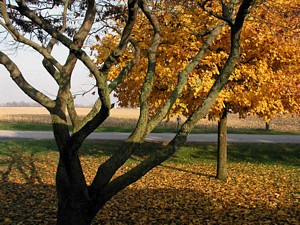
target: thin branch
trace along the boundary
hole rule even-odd
[[[4,65],[10,74],[11,77],[14,81],[27,95],[40,104],[49,110],[50,109],[54,108],[55,104],[54,101],[36,89],[27,82],[21,72],[17,66],[7,55],[0,51],[0,64]]]
[[[209,14],[210,15],[216,18],[226,22],[231,26],[233,23],[230,19],[223,16],[224,15],[219,15],[219,14],[214,12],[214,11],[207,9],[206,5],[209,1],[210,0],[205,0],[205,1],[201,3],[202,2],[198,2],[199,7],[203,9],[202,10]],[[222,4],[223,6],[223,2],[222,0]],[[225,3],[224,4],[225,6]]]
[[[56,70],[52,63],[45,58],[44,58],[42,62],[42,63],[44,67],[55,80],[58,84],[61,77],[59,71]],[[61,32],[63,33],[65,31],[67,19],[66,20],[68,6],[69,4],[69,0],[66,0],[64,5],[64,9],[62,15],[63,18],[62,27],[60,31]],[[57,42],[57,39],[56,39],[52,37],[47,46],[47,51],[48,51],[50,55],[52,51],[54,46]]]
[[[88,34],[92,27],[95,17],[96,12],[96,8],[95,1],[92,0],[88,2],[88,6],[86,11],[85,13],[85,17],[82,24],[79,29],[74,36],[73,40],[75,45],[79,48],[81,48]],[[73,125],[73,132],[75,132],[79,131],[79,127],[82,127],[82,123],[79,118],[76,111],[74,101],[74,97],[75,96],[71,95],[70,89],[70,85],[68,83],[66,86],[68,93],[68,100],[67,109]],[[65,72],[62,76],[63,80],[67,80],[70,82],[71,76],[72,73],[75,67],[77,60],[77,59],[76,55],[71,52],[73,51],[70,51],[65,64],[64,66],[65,70]],[[66,17],[64,16],[64,22],[62,30],[59,31],[61,32],[65,31],[66,26]],[[64,13],[64,15],[66,15],[68,4],[68,0],[65,4]],[[62,83],[66,83],[67,82],[63,81]]]
[[[75,132],[77,128],[78,124],[78,115],[75,109],[74,97],[73,97],[71,92],[69,89],[68,93],[67,108],[71,122],[73,126],[73,132]]]
[[[88,3],[88,7],[86,11],[84,20],[81,26],[74,36],[73,40],[76,45],[81,48],[83,45],[85,40],[89,33],[89,32],[91,29],[95,19],[96,9],[96,4],[94,0],[89,0]]]
[[[247,15],[250,11],[251,7],[256,3],[256,0],[244,0],[240,6],[236,16],[235,23],[231,27],[231,48],[230,53],[227,60],[218,77],[213,85],[210,90],[204,101],[200,104],[190,117],[184,123],[179,131],[173,139],[169,144],[177,148],[186,142],[186,138],[197,122],[207,114],[218,95],[227,83],[231,74],[237,63],[240,57],[240,41],[242,29]]]
[[[125,151],[122,151],[122,155],[118,154],[115,154],[111,157],[99,167],[96,175],[91,185],[91,189],[96,192],[97,192],[110,181],[116,170],[122,166],[130,156],[134,148],[135,144],[136,143],[127,142],[123,149]],[[121,42],[117,48],[122,47],[120,45],[124,41],[128,41],[130,40],[130,36],[133,26],[133,24],[135,20],[137,9],[137,4],[138,0],[129,0],[128,2],[129,10],[129,14],[128,18],[127,23],[123,31],[123,37],[122,37],[120,42]]]
[[[4,4],[2,0],[0,3],[1,13],[3,18],[5,22],[5,24],[3,27],[7,29],[12,35],[15,40],[19,42],[23,43],[31,47],[41,54],[42,55],[48,60],[60,71],[62,71],[62,65],[52,56],[51,56],[45,48],[30,40],[26,38],[18,32],[12,24],[8,15],[5,4]]]
[[[136,63],[138,59],[140,54],[140,50],[137,43],[136,43],[131,37],[130,42],[133,46],[135,50],[134,58],[125,66],[123,68],[120,72],[117,78],[116,78],[110,83],[108,87],[109,87],[109,92],[111,93],[124,79],[129,73],[132,69]]]
[[[129,0],[128,7],[128,18],[124,29],[123,30],[122,37],[116,49],[108,56],[103,65],[98,71],[98,69],[95,64],[93,64],[97,69],[99,74],[101,74],[101,76],[96,77],[98,90],[98,94],[101,102],[101,106],[99,110],[98,108],[99,104],[95,104],[91,112],[91,113],[98,112],[91,120],[89,113],[88,117],[84,118],[85,122],[87,120],[89,121],[77,132],[73,134],[75,140],[77,137],[80,143],[92,132],[107,118],[109,114],[109,110],[111,109],[109,88],[107,86],[107,78],[108,72],[115,62],[119,58],[126,48],[135,22],[137,11],[137,0]]]
[[[192,59],[190,63],[184,68],[182,72],[180,72],[178,76],[178,80],[177,84],[169,98],[164,104],[151,119],[148,124],[147,129],[147,134],[151,132],[157,125],[168,113],[170,111],[176,100],[181,94],[188,80],[188,75],[199,63],[203,58],[206,52],[209,48],[211,44],[220,33],[222,29],[225,25],[225,23],[223,22],[217,26],[212,30],[207,38],[197,53]]]
[[[147,56],[148,58],[148,66],[146,76],[143,85],[141,89],[140,102],[140,113],[136,128],[132,133],[128,139],[128,141],[139,142],[145,138],[145,134],[146,128],[148,122],[149,108],[148,98],[152,90],[153,85],[156,71],[156,63],[157,51],[158,47],[161,42],[161,30],[160,26],[159,21],[155,15],[151,11],[147,4],[146,0],[139,0],[139,6],[147,18],[152,27],[154,32],[152,42],[148,50]]]
[[[101,79],[99,71],[97,67],[90,58],[81,48],[74,44],[74,42],[69,38],[56,29],[50,24],[41,17],[38,17],[33,11],[28,8],[24,1],[21,0],[17,1],[18,5],[19,5],[18,10],[20,13],[28,18],[34,23],[45,31],[54,38],[61,42],[62,44],[68,48],[71,52],[75,54],[77,58],[81,60],[83,63],[91,72],[95,77],[98,82],[104,85],[105,81]]]

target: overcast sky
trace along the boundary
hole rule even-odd
[[[36,88],[49,96],[53,98],[57,91],[57,86],[55,82],[44,68],[42,65],[42,58],[39,54],[32,50],[28,49],[19,49],[17,53],[10,52],[9,56],[18,66],[22,72],[28,82]],[[9,74],[3,65],[0,65],[0,104],[13,101],[18,102],[24,101],[25,102],[34,102],[27,95],[23,93],[15,83],[11,79]],[[88,71],[79,60],[72,78],[72,91],[77,93],[89,89],[93,86],[94,80],[88,76]],[[91,94],[87,94],[83,97],[77,96],[75,100],[77,104],[87,105],[91,105],[95,100],[95,96]],[[65,61],[67,52],[65,48],[61,46],[57,46],[53,52],[56,59],[63,63]],[[7,48],[4,44],[0,44],[0,50],[4,51],[7,55]]]

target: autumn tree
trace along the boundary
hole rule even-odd
[[[244,51],[239,64],[234,72],[228,85],[220,97],[220,102],[222,102],[222,96],[225,101],[230,103],[232,111],[240,114],[241,117],[245,117],[247,113],[255,114],[268,122],[273,117],[282,112],[288,112],[291,114],[299,114],[299,110],[297,84],[297,80],[299,80],[299,54],[296,53],[299,51],[299,19],[298,15],[300,6],[298,1],[291,1],[287,2],[278,0],[277,1],[267,2],[263,4],[260,8],[255,10],[255,14],[247,20],[249,21],[244,28],[244,34],[242,44]],[[259,35],[261,30],[265,30],[264,35]]]
[[[299,3],[292,1],[288,2],[276,1],[264,3],[260,8],[255,10],[255,14],[248,17],[248,22],[244,27],[244,34],[242,44],[244,51],[240,61],[232,75],[231,80],[218,99],[216,103],[221,106],[211,110],[210,116],[219,119],[218,126],[218,144],[217,173],[216,177],[221,180],[226,180],[227,176],[227,144],[226,140],[227,134],[226,122],[228,109],[244,118],[250,114],[255,115],[263,119],[266,123],[266,127],[269,127],[271,118],[281,113],[295,115],[299,114],[299,93],[297,90],[297,80],[299,80],[299,54],[296,53],[299,51],[299,30],[298,25],[300,21],[296,14],[299,13]],[[265,31],[263,36],[260,34],[262,29]]]
[[[226,165],[227,164],[226,157],[226,135],[226,116],[229,107],[233,113],[239,113],[240,117],[245,117],[249,114],[255,115],[263,119],[268,127],[271,118],[281,113],[295,115],[299,115],[299,91],[297,87],[297,80],[299,80],[299,65],[300,60],[298,52],[300,50],[299,41],[299,12],[299,3],[295,1],[286,2],[278,1],[274,1],[262,5],[253,16],[247,19],[252,22],[245,25],[242,45],[245,49],[240,62],[237,66],[230,81],[218,100],[219,104],[224,106],[222,112],[222,107],[215,111],[210,112],[213,116],[219,118],[218,129],[218,151],[217,178],[225,181],[227,176]],[[261,30],[265,31],[263,36],[259,34]]]
[[[243,54],[228,83],[219,96],[210,111],[208,117],[215,120],[226,120],[226,109],[245,118],[249,113],[259,116],[267,122],[273,117],[282,112],[293,114],[299,114],[299,59],[299,1],[278,1],[265,1],[250,14],[243,29],[244,34],[241,43],[243,50]],[[162,42],[158,49],[157,76],[154,82],[154,88],[150,100],[150,111],[154,115],[171,93],[177,82],[177,73],[188,65],[192,54],[196,53],[197,49],[205,40],[208,24],[218,23],[217,17],[210,9],[218,10],[217,5],[200,5],[186,4],[178,5],[172,1],[167,1],[167,6],[163,7],[155,2],[158,17],[161,22],[161,29],[164,34]],[[168,115],[180,114],[189,117],[199,105],[194,103],[203,101],[206,97],[224,65],[230,53],[229,34],[225,27],[207,51],[203,59],[189,75],[187,84]],[[122,106],[140,106],[138,94],[144,78],[143,73],[146,69],[146,59],[141,57],[139,64],[135,66],[124,83],[116,89],[116,95],[119,99]],[[135,39],[148,41],[140,44],[140,49],[146,49],[150,42],[149,38],[151,30],[145,18],[141,17],[134,28]],[[104,37],[99,44],[93,46],[93,50],[100,50],[97,56],[100,64],[114,45],[114,39]],[[222,164],[226,164],[226,140],[226,133],[219,134],[218,148],[219,156],[223,155]],[[226,165],[219,165],[222,161],[219,160],[217,172],[218,179],[226,180],[227,174],[219,168],[226,168]],[[121,24],[116,24],[112,27],[117,31]],[[226,131],[226,128],[219,127],[219,131]],[[141,55],[147,55],[146,51],[141,51]],[[114,71],[120,71],[119,67],[114,67]],[[225,124],[225,121],[220,121],[219,125]],[[124,53],[124,58],[128,57],[128,53]],[[107,53],[101,50],[107,48]]]
[[[58,204],[57,224],[90,224],[98,211],[116,194],[173,155],[186,141],[188,135],[199,120],[207,114],[221,91],[225,86],[240,57],[240,46],[242,29],[247,15],[255,8],[257,2],[253,0],[241,1],[183,1],[162,1],[128,0],[128,2],[116,1],[113,5],[107,1],[22,1],[8,2],[4,0],[0,2],[1,10],[1,27],[18,43],[29,46],[43,56],[43,64],[48,73],[57,82],[58,90],[55,98],[51,98],[28,83],[18,67],[5,52],[0,51],[0,62],[9,72],[14,82],[30,97],[48,110],[52,119],[53,131],[59,152],[59,160],[56,176],[56,184]],[[146,70],[141,70],[142,83],[139,87],[140,115],[135,129],[119,150],[100,166],[92,182],[89,186],[85,179],[78,152],[86,137],[90,134],[108,118],[111,107],[110,93],[123,85],[124,91],[132,86],[128,74],[139,62],[147,65]],[[171,142],[164,146],[153,146],[153,153],[139,164],[115,178],[115,173],[130,157],[133,153],[141,150],[144,139],[168,114],[186,87],[189,80],[188,76],[200,63],[207,51],[213,51],[212,46],[222,32],[228,33],[229,54],[218,69],[219,73],[200,101],[196,101],[188,119],[179,130]],[[178,57],[184,52],[189,52],[188,62],[176,68],[175,82],[166,98],[162,99],[154,110],[151,99],[156,91],[164,87],[164,80],[159,71],[161,67],[173,69],[171,62],[177,58],[169,59],[167,54],[174,50],[165,45],[164,54],[159,51],[163,47],[165,34],[161,28],[168,25],[162,20],[166,15],[161,14],[170,2],[175,7],[170,10],[179,16],[183,16],[182,6],[187,4],[194,7],[193,15],[200,15],[205,19],[199,32],[185,40],[190,47],[178,46]],[[70,83],[75,66],[79,59],[84,64],[94,79],[97,89],[98,98],[90,112],[82,119],[77,115]],[[84,51],[84,45],[91,34],[95,34],[97,40],[101,40],[101,30],[110,40],[117,39],[117,44],[111,49],[103,48],[104,56],[101,62],[96,62]],[[57,42],[70,50],[64,64],[61,63],[51,54]],[[137,39],[138,26],[147,26],[152,31],[141,39]],[[189,29],[184,24],[168,21],[175,30],[179,27]],[[111,25],[118,23],[124,24],[123,29],[111,29]],[[193,45],[192,38],[201,38],[198,45]],[[69,130],[67,120],[69,114],[73,130]],[[191,24],[196,23],[190,15]],[[215,75],[215,68],[206,68],[212,70]],[[176,15],[172,20],[178,20]],[[142,24],[137,22],[143,20]]]
[[[300,111],[297,102],[298,93],[297,88],[299,77],[299,56],[298,52],[299,48],[299,5],[298,1],[292,1],[286,2],[278,0],[270,2],[266,1],[248,16],[242,41],[243,54],[226,87],[221,93],[209,114],[209,118],[218,119],[222,114],[224,103],[228,103],[232,112],[239,113],[240,117],[246,117],[249,113],[257,115],[267,121],[280,112],[288,111],[296,114]],[[194,11],[199,10],[191,5],[177,6],[169,2],[167,7],[160,11],[160,16],[162,32],[166,34],[158,50],[160,56],[157,65],[158,77],[155,81],[155,91],[153,91],[151,106],[153,113],[170,94],[177,81],[176,73],[186,66],[191,58],[191,53],[195,53],[198,46],[202,44],[206,24],[216,22],[215,17],[206,15]],[[210,47],[204,59],[189,75],[187,85],[182,94],[173,107],[171,114],[182,114],[188,117],[196,107],[194,103],[207,95],[209,89],[215,80],[223,63],[229,55],[230,49],[228,34],[225,30],[216,40],[214,45]],[[121,106],[139,106],[138,92],[143,80],[143,72],[146,68],[146,63],[140,63],[135,66],[130,74],[126,79],[128,84],[132,84],[131,88],[126,90],[126,83],[120,85],[116,90]],[[105,49],[108,51],[96,52],[100,64],[118,39],[116,34],[114,38],[104,37],[99,44],[93,46],[92,50]],[[142,18],[136,27],[135,36],[143,40],[152,32]],[[146,43],[141,43],[140,47],[146,49]],[[207,19],[206,23],[198,22]],[[116,72],[121,68],[115,67]],[[118,29],[119,24],[113,28]],[[146,60],[142,57],[139,61]],[[146,54],[145,50],[142,54]]]

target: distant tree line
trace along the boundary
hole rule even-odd
[[[0,106],[7,107],[40,107],[41,105],[37,103],[33,102],[29,102],[19,101],[21,102],[11,101],[13,102],[9,102],[1,104],[0,105]]]
[[[13,102],[9,102],[0,104],[1,107],[43,107],[39,104],[34,102],[29,102],[19,101],[21,102],[11,101]],[[90,105],[86,105],[76,104],[76,107],[81,108],[89,108],[92,106]]]

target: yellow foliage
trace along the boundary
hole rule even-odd
[[[287,1],[276,0],[263,3],[250,14],[244,28],[243,35],[241,60],[231,77],[230,82],[220,95],[209,114],[209,118],[218,118],[221,114],[225,104],[229,105],[233,112],[238,113],[243,117],[250,112],[268,120],[278,113],[287,111],[291,113],[300,114],[299,90],[300,84],[299,53],[300,49],[299,38],[300,25],[299,12],[300,4],[297,0]],[[194,5],[192,1],[185,5],[180,5],[175,1],[164,0],[166,1],[155,2],[154,10],[160,22],[163,40],[159,47],[157,55],[156,76],[153,90],[149,100],[151,110],[153,114],[170,95],[177,81],[178,73],[183,70],[201,46],[205,38],[200,35],[220,22]],[[229,28],[228,26],[214,42],[206,56],[189,76],[188,83],[181,96],[172,109],[171,114],[181,114],[188,116],[202,101],[208,93],[225,62],[230,50]],[[150,44],[152,31],[150,25],[145,17],[140,14],[133,32],[133,37],[138,43],[141,50],[141,56],[137,64],[127,78],[116,90],[116,96],[119,100],[121,106],[130,106],[135,107],[139,106],[139,94],[147,69],[147,50]],[[97,53],[97,62],[100,66],[119,38],[118,35],[107,35],[93,48]],[[114,79],[122,68],[132,57],[133,48],[128,48],[126,54],[121,57],[120,62],[110,73],[110,79]],[[221,8],[215,0],[209,7],[215,12],[220,12]],[[117,24],[118,29],[121,24]]]

